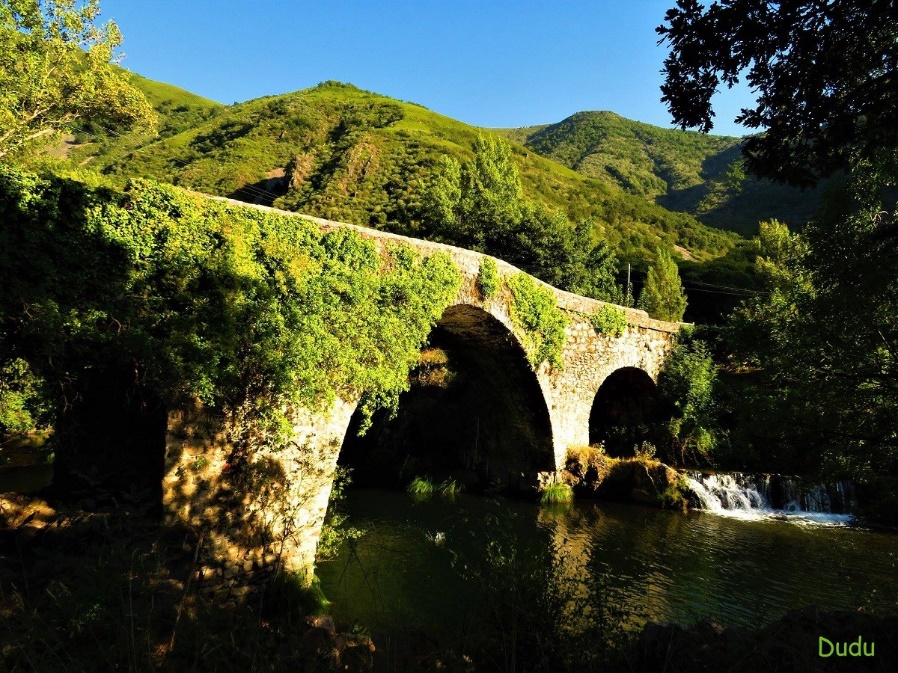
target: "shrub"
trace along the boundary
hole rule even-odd
[[[49,412],[49,396],[42,381],[33,374],[27,361],[16,357],[4,363],[0,358],[0,436],[5,433],[27,433],[38,429],[41,420],[45,420]]]
[[[506,283],[512,293],[511,310],[511,320],[519,331],[529,361],[534,368],[547,360],[553,367],[562,368],[561,356],[565,337],[566,317],[558,307],[552,290],[525,274],[519,273],[507,279]]]
[[[482,256],[480,262],[478,280],[480,291],[484,299],[490,299],[497,295],[500,287],[500,278],[496,262],[493,258],[486,256]]]
[[[693,338],[691,330],[683,329],[679,335],[677,345],[667,361],[659,377],[659,394],[662,400],[674,413],[669,425],[671,433],[680,446],[681,460],[685,459],[685,451],[691,451],[701,458],[707,458],[717,442],[715,433],[717,406],[715,396],[717,371],[709,349],[705,342]]]
[[[599,308],[597,312],[590,317],[590,322],[598,334],[605,334],[614,337],[618,337],[622,336],[628,325],[626,311],[620,308],[613,306],[606,305]]]
[[[657,450],[654,444],[647,441],[643,441],[639,445],[634,447],[634,455],[637,460],[644,461],[650,461],[654,460]]]

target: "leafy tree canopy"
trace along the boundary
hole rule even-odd
[[[654,318],[676,322],[682,320],[686,307],[687,301],[679,275],[678,267],[666,250],[660,249],[658,254],[656,262],[648,271],[646,282],[640,297],[640,303],[649,313]]]
[[[124,72],[112,65],[114,49],[123,41],[120,33],[113,21],[98,27],[99,0],[80,2],[73,0],[0,0],[0,158],[24,151],[38,143],[45,143],[53,134],[70,129],[80,118],[111,126],[154,128],[157,116],[140,90],[129,83]]]
[[[463,164],[451,157],[443,157],[422,198],[426,232],[453,244],[471,248],[502,258],[553,285],[604,300],[611,300],[620,294],[615,283],[617,260],[607,242],[593,240],[593,223],[587,220],[574,225],[563,212],[551,210],[524,197],[519,173],[512,157],[511,147],[499,137],[480,134],[474,146],[474,159]]]
[[[712,97],[722,83],[731,88],[743,76],[757,94],[756,107],[742,110],[736,121],[765,132],[746,139],[743,150],[749,170],[755,174],[798,186],[811,186],[822,178],[862,161],[882,161],[883,149],[898,147],[898,128],[893,121],[898,100],[898,4],[891,0],[833,0],[825,3],[807,0],[728,0],[705,7],[697,0],[679,0],[657,31],[672,49],[665,62],[662,94],[677,125],[708,131],[713,127]]]

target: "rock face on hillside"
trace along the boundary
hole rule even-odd
[[[575,447],[568,450],[565,466],[561,473],[562,480],[573,488],[575,494],[581,497],[593,497],[636,502],[676,509],[687,509],[689,498],[689,490],[682,476],[675,470],[659,461],[648,459],[618,459],[609,457],[596,447]]]

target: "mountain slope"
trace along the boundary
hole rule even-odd
[[[129,71],[128,75],[134,85],[141,89],[160,117],[159,134],[161,138],[175,135],[209,118],[227,106],[172,85],[148,79]]]
[[[672,210],[691,214],[705,224],[750,235],[755,233],[760,220],[776,217],[799,227],[817,211],[820,201],[818,192],[805,192],[746,176],[742,167],[738,138],[667,129],[629,120],[610,112],[580,112],[556,124],[519,129],[499,129],[500,133],[523,144],[538,154],[555,160],[583,174],[614,185]]]
[[[102,143],[81,148],[76,159],[114,177],[148,176],[201,191],[259,202],[330,218],[414,235],[419,232],[422,195],[440,155],[469,159],[476,136],[483,131],[418,106],[357,89],[351,85],[330,82],[295,93],[262,98],[229,107],[192,100],[166,126],[181,132],[155,139],[130,137],[106,138]],[[688,215],[674,212],[624,191],[614,183],[593,179],[517,145],[512,147],[527,196],[578,220],[593,218],[595,237],[607,239],[625,260],[644,261],[653,258],[658,245],[680,245],[699,260],[720,256],[735,244],[733,236],[704,226]],[[171,113],[183,107],[167,105]]]
[[[124,156],[129,152],[154,140],[171,137],[212,118],[226,106],[172,85],[148,79],[128,71],[123,71],[133,84],[142,91],[158,115],[158,136],[136,133],[120,134],[88,120],[83,121],[76,130],[73,141],[77,149],[73,151],[71,158],[78,163],[95,163],[104,166]]]

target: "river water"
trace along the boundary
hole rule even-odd
[[[493,540],[512,540],[521,553],[569,558],[566,573],[601,575],[636,628],[647,620],[688,624],[710,616],[725,624],[755,627],[774,621],[792,609],[813,604],[831,609],[898,610],[898,535],[849,525],[845,517],[778,517],[767,514],[728,516],[709,511],[671,512],[637,505],[587,501],[550,509],[528,502],[463,494],[452,502],[438,497],[419,503],[405,493],[374,490],[349,490],[342,508],[365,535],[342,546],[336,558],[318,565],[322,587],[336,615],[355,619],[374,630],[413,626],[432,633],[460,634],[475,628],[490,590],[475,571]]]

